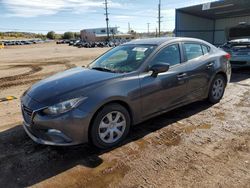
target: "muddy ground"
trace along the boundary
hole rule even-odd
[[[234,71],[231,82],[228,86],[223,99],[220,103],[212,106],[204,101],[194,103],[170,112],[133,127],[129,136],[119,147],[108,150],[98,150],[89,145],[83,145],[71,147],[54,147],[38,145],[28,138],[21,126],[22,121],[19,103],[20,96],[32,83],[57,72],[76,66],[85,65],[107,49],[80,49],[63,45],[44,44],[25,47],[13,47],[0,50],[0,98],[12,95],[19,99],[0,103],[0,187],[25,187],[29,186],[40,187],[241,187],[250,187],[250,69]]]

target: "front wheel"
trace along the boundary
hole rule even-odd
[[[93,122],[90,133],[92,142],[96,147],[104,149],[116,146],[118,144],[123,140],[124,140],[127,135],[129,131],[130,125],[130,116],[127,110],[122,106],[118,104],[112,104],[105,106],[102,110],[98,112]]]
[[[215,76],[214,80],[213,80],[211,85],[209,91],[208,101],[212,103],[213,104],[218,103],[221,99],[223,97],[226,85],[226,82],[223,76],[219,74]]]

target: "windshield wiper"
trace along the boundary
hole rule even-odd
[[[102,67],[92,67],[91,69],[102,71],[109,72],[114,72],[116,71],[112,70]]]

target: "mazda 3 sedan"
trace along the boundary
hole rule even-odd
[[[89,142],[100,148],[107,148],[115,146],[123,140],[127,135],[131,126],[168,111],[195,101],[206,99],[213,103],[218,103],[223,96],[225,88],[231,76],[231,69],[229,61],[231,55],[202,40],[187,38],[156,38],[152,39],[135,40],[112,49],[107,52],[89,64],[86,68],[80,67],[71,69],[55,75],[41,81],[35,84],[24,93],[21,99],[21,105],[24,121],[23,126],[27,134],[36,142],[41,144],[62,146],[79,144]]]

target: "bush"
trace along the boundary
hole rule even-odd
[[[49,31],[51,32],[48,32],[46,36],[47,36],[48,39],[55,39],[56,37],[56,35],[54,31]]]
[[[64,33],[62,38],[65,39],[73,39],[74,37],[74,33],[72,32],[66,32]]]

